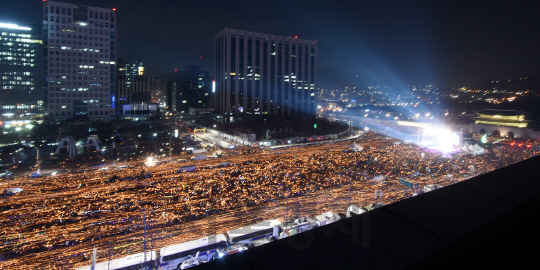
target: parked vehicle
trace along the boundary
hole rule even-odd
[[[424,186],[423,191],[425,192],[429,192],[440,188],[443,187],[437,184],[432,184],[434,185],[428,185]]]
[[[280,234],[280,239],[281,239],[313,229],[313,228],[318,227],[316,220],[313,219],[309,217],[304,217],[286,222],[281,224],[280,227],[282,231]]]
[[[280,229],[281,222],[277,219],[265,221],[252,225],[228,231],[227,234],[229,241],[230,246],[234,246],[243,247],[246,249],[255,246],[257,246],[279,239]]]
[[[109,261],[102,262],[95,265],[94,270],[122,270],[127,269],[131,270],[148,269],[155,264],[156,256],[156,251],[146,251],[146,257],[144,252]],[[92,269],[92,264],[87,266],[81,267],[74,270],[88,270]]]
[[[183,243],[176,245],[165,247],[160,249],[160,270],[172,270],[181,269],[180,265],[186,260],[191,259],[196,256],[196,260],[201,260],[205,262],[212,260],[219,253],[223,253],[227,247],[227,237],[222,234],[218,234]]]
[[[331,212],[327,212],[325,213],[315,217],[316,222],[318,226],[323,226],[337,221],[341,219],[340,218],[338,215]]]
[[[349,217],[353,216],[354,215],[358,215],[362,214],[366,212],[364,209],[357,207],[359,206],[354,205],[350,205],[347,209],[347,212],[346,216]]]

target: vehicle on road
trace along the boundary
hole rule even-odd
[[[313,219],[309,217],[300,217],[302,218],[295,219],[281,224],[280,227],[282,232],[280,234],[280,239],[307,231],[312,229],[316,227],[318,227],[316,220]]]
[[[327,212],[325,213],[315,217],[316,222],[318,226],[323,226],[337,221],[340,220],[340,217],[332,212]]]
[[[146,251],[146,257],[144,252],[128,256],[122,258],[109,261],[105,261],[100,263],[97,263],[93,269],[98,270],[125,270],[123,269],[135,270],[150,269],[155,264],[156,256],[156,251]],[[92,269],[92,264],[87,266],[81,267],[74,270],[88,270]]]
[[[279,239],[281,222],[277,219],[265,221],[252,225],[228,231],[227,234],[229,241],[230,247],[235,246],[247,248],[254,247]]]
[[[347,212],[346,216],[349,217],[356,215],[358,215],[362,214],[366,212],[364,209],[357,207],[359,206],[354,205],[350,205],[347,209]]]
[[[166,247],[160,249],[160,270],[172,270],[181,269],[181,264],[186,260],[191,259],[197,255],[197,259],[206,262],[215,258],[217,253],[223,253],[227,247],[227,237],[222,234],[218,234],[175,245]]]

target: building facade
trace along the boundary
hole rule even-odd
[[[155,103],[160,103],[160,107],[164,108],[172,114],[188,114],[189,108],[204,108],[208,107],[211,94],[211,79],[208,72],[201,69],[200,66],[190,65],[180,72],[177,70],[173,73],[162,76],[157,79],[166,84],[166,92],[162,99]],[[166,107],[161,105],[161,102],[166,103]]]
[[[539,138],[539,132],[527,127],[531,121],[525,119],[526,112],[524,112],[513,110],[503,110],[485,109],[483,110],[474,111],[477,116],[473,119],[475,122],[471,132],[476,133],[486,133],[493,136],[513,138],[526,138],[535,139]]]
[[[12,24],[0,23],[0,111],[3,119],[16,118],[26,118],[26,116],[40,114],[43,108],[45,95],[44,87],[43,54],[43,50],[40,29],[33,29],[29,27],[25,27]]]
[[[151,102],[150,97],[149,99],[150,94],[149,79],[144,76],[144,69],[142,61],[130,59],[125,60],[119,59],[117,63],[118,71],[118,77],[115,97],[116,101],[116,105],[123,104],[129,104],[135,102]],[[137,97],[143,97],[143,100]]]
[[[142,61],[140,60],[133,59],[129,58],[130,59],[118,59],[117,65],[118,69],[118,74],[116,74],[120,77],[126,77],[126,80],[134,80],[135,76],[140,76],[144,75],[144,66]]]
[[[183,70],[182,75],[182,102],[180,107],[182,111],[187,111],[190,107],[194,108],[198,108],[207,107],[209,102],[208,102],[210,87],[211,87],[210,82],[209,72],[202,70],[199,66],[191,65],[193,66],[188,66]]]
[[[151,94],[151,102],[159,104],[159,108],[162,110],[168,110],[168,106],[167,101],[168,97],[167,88],[167,83],[161,79],[159,78],[150,78],[149,81],[149,86]]]
[[[488,125],[508,127],[519,128],[527,128],[529,121],[525,119],[525,112],[518,111],[512,110],[501,110],[486,109],[482,110],[476,111],[477,117],[473,119],[475,120],[475,124],[480,125],[478,124]]]
[[[182,81],[181,74],[175,73],[166,77],[167,87],[167,108],[169,112],[174,113],[174,112],[183,113],[181,109],[182,95]]]
[[[255,115],[263,117],[267,115],[299,115],[306,114],[315,115],[315,87],[317,79],[317,41],[306,40],[295,37],[286,37],[234,29],[225,28],[215,36],[215,44],[216,56],[215,60],[216,74],[216,83],[215,106],[224,121],[229,121],[233,118]]]
[[[52,1],[43,1],[43,41],[46,55],[47,81],[47,95],[48,101],[46,112],[57,119],[70,119],[109,120],[114,117],[114,112],[116,77],[116,45],[115,41],[116,31],[116,20],[115,9],[111,9],[88,6]]]

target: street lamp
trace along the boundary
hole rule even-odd
[[[144,254],[144,258],[143,265],[146,265],[146,241],[145,243],[146,237],[146,222],[145,209],[141,209],[141,213],[143,213],[144,224],[143,231],[143,236]]]
[[[40,172],[40,168],[39,153],[39,149],[36,145],[36,152],[37,158],[36,156],[37,169],[37,173],[39,176]]]

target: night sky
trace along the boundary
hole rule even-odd
[[[131,58],[143,60],[149,76],[163,75],[191,64],[200,64],[213,75],[214,34],[227,27],[319,41],[319,66],[337,67],[351,74],[370,78],[374,81],[390,81],[402,84],[435,84],[441,86],[457,87],[497,79],[519,78],[540,72],[540,5],[532,1],[362,1],[285,1],[161,0],[76,0],[67,2],[117,9],[118,58]],[[40,25],[42,5],[40,0],[3,0],[0,9],[0,22]]]

